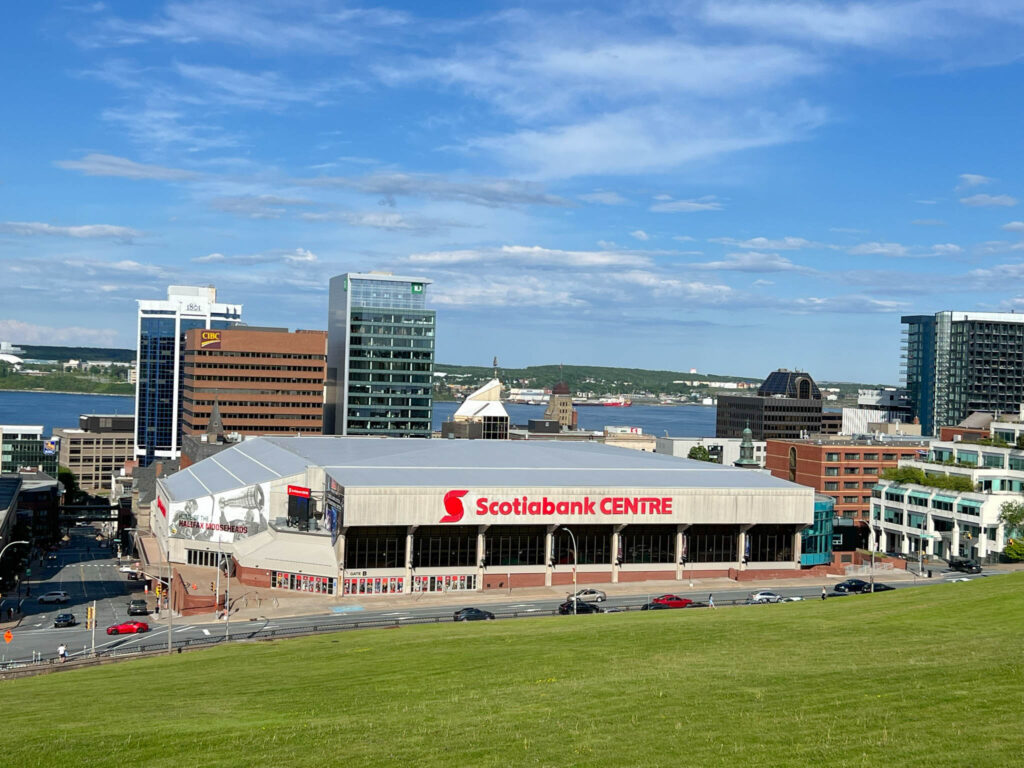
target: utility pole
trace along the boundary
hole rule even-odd
[[[96,618],[96,600],[93,601],[92,610],[91,633],[92,651],[91,655],[95,658],[95,636],[97,619]]]
[[[173,602],[172,579],[172,571],[169,556],[169,545],[166,553],[168,574],[167,583],[168,615],[168,645],[167,649],[168,655],[172,653],[173,616]]]
[[[226,576],[226,588],[225,611],[225,641],[229,640],[230,604],[230,562],[228,568],[228,572]]]

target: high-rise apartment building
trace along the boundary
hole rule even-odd
[[[326,332],[298,330],[291,334],[286,329],[239,327],[225,330],[190,330],[186,333],[182,390],[183,412],[181,416],[185,435],[200,435],[208,430],[215,405],[220,417],[220,430],[226,433],[279,435],[322,434],[326,348]]]
[[[156,458],[176,458],[180,455],[182,402],[181,388],[185,334],[190,329],[228,329],[241,320],[242,305],[216,303],[216,289],[212,286],[169,286],[167,300],[139,300],[136,399],[134,456],[146,467]]]
[[[956,425],[974,411],[1016,412],[1020,402],[1024,401],[1024,315],[1012,313],[966,312],[943,311],[932,315],[903,316],[903,365],[913,413],[920,420],[923,435],[935,435],[941,427]]]
[[[435,312],[426,308],[426,288],[432,281],[418,277],[401,277],[386,273],[371,272],[365,274],[347,273],[330,280],[327,352],[327,380],[324,413],[324,433],[342,435],[376,435],[426,437],[431,436],[434,349],[435,345]]]

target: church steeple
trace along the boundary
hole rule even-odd
[[[752,431],[749,426],[749,419],[742,433],[742,438],[740,446],[740,458],[734,464],[734,467],[759,469],[760,468],[754,457],[754,447],[752,437]]]
[[[224,429],[219,408],[219,403],[215,400],[211,410],[210,417],[206,431],[207,439],[209,443],[218,443],[223,441],[224,435]]]

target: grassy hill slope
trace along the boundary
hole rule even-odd
[[[1021,764],[1020,706],[1024,697],[1020,627],[1024,625],[1024,574],[889,593],[792,604],[407,627],[229,647],[1,683],[8,735],[3,752],[9,765],[278,766],[739,766],[1005,766]]]

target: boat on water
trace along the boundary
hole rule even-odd
[[[620,396],[615,398],[605,398],[601,400],[601,405],[608,407],[629,407],[632,405],[632,401]]]

